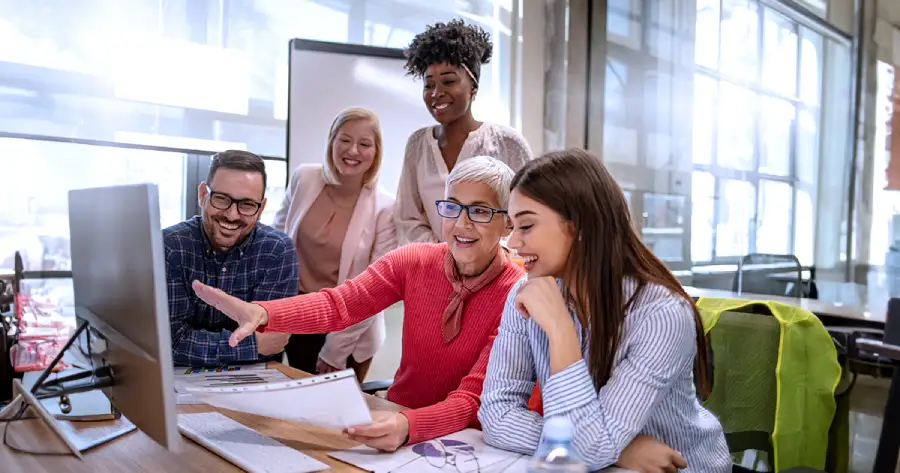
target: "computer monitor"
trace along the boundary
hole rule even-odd
[[[76,190],[69,191],[68,201],[75,311],[80,322],[87,322],[92,338],[100,336],[105,342],[102,350],[91,355],[94,368],[108,367],[111,378],[109,386],[102,388],[113,406],[153,440],[174,453],[180,451],[182,442],[177,425],[177,415],[173,384],[174,379],[163,242],[160,221],[158,187],[152,183]]]

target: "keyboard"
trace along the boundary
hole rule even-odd
[[[307,473],[328,470],[329,466],[313,458],[259,433],[217,412],[185,414],[178,415],[179,428],[182,434],[231,463],[249,473]]]

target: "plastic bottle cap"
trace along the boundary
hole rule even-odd
[[[543,437],[548,440],[563,441],[567,441],[572,439],[573,432],[574,428],[571,422],[568,418],[561,416],[557,416],[546,419],[543,426]]]

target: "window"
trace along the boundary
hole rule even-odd
[[[269,176],[268,204],[261,221],[270,223],[282,201],[287,175],[285,151],[288,40],[298,38],[402,48],[426,25],[458,16],[480,25],[491,34],[494,45],[492,62],[483,68],[476,109],[479,118],[509,125],[510,121],[512,3],[506,1],[464,0],[454,2],[357,0],[197,0],[174,2],[159,0],[134,0],[126,4],[101,0],[74,0],[46,6],[46,2],[0,1],[0,44],[16,44],[16,48],[0,48],[0,132],[27,136],[71,139],[81,143],[125,144],[174,152],[124,150],[105,146],[67,145],[50,141],[4,141],[0,160],[25,176],[43,176],[54,183],[50,194],[36,193],[32,186],[20,195],[0,186],[0,194],[17,213],[0,217],[16,223],[5,222],[0,230],[0,240],[35,240],[41,232],[65,233],[64,194],[54,194],[76,186],[125,182],[141,178],[156,179],[167,188],[184,184],[187,175],[168,157],[209,154],[226,149],[245,149],[265,157]],[[179,210],[169,206],[163,224],[179,220],[196,209],[196,203],[186,201],[183,188],[175,192],[161,190],[161,198],[179,202]],[[21,195],[32,195],[36,202],[54,201],[52,212],[35,223],[19,212],[36,203],[22,201]],[[10,243],[0,247],[0,261],[8,256],[7,248],[22,246]],[[78,166],[88,166],[96,174],[84,174]]]
[[[792,233],[784,231],[791,227],[793,202],[792,187],[789,183],[769,180],[761,180],[759,184],[759,206],[757,214],[756,251],[761,253],[782,254],[793,254],[791,242]]]
[[[717,153],[716,160],[720,166],[740,170],[751,170],[755,164],[756,146],[755,133],[756,97],[749,89],[726,82],[722,82],[720,86],[718,121],[719,129],[717,139]]]
[[[602,88],[589,89],[587,147],[597,149],[602,138],[602,157],[617,181],[634,191],[632,212],[642,226],[644,241],[673,269],[712,263],[731,264],[749,252],[795,253],[804,264],[823,264],[822,255],[838,248],[841,214],[835,210],[846,200],[846,164],[850,148],[849,117],[851,69],[846,62],[850,41],[820,21],[791,13],[789,4],[759,0],[669,0],[665,1],[613,0],[591,20],[606,19],[605,35],[591,36],[591,61],[605,66]],[[665,229],[678,226],[657,224],[661,201],[672,205],[683,197],[686,217],[681,253],[691,253],[678,265],[673,265],[674,239]],[[807,0],[808,5],[824,4],[824,0]]]
[[[716,201],[715,200],[715,179],[711,173],[700,171],[694,171],[692,175],[692,187],[691,200],[692,204],[691,239],[691,259],[702,261],[712,261],[713,255],[713,249]]]
[[[720,197],[717,201],[718,217],[716,224],[716,234],[715,251],[718,256],[731,257],[738,257],[749,252],[750,246],[749,241],[754,215],[756,198],[753,184],[746,181],[730,179],[720,179],[718,193]]]
[[[685,200],[684,196],[643,193],[642,237],[646,245],[664,262],[680,262],[685,260],[684,250]]]
[[[16,139],[0,139],[0,165],[5,175],[18,177],[5,180],[0,188],[0,208],[5,209],[0,215],[0,269],[13,269],[13,253],[20,250],[26,270],[70,270],[69,235],[67,194],[70,189],[151,182],[159,185],[160,215],[162,228],[183,221],[185,210],[185,173],[188,157],[182,154]]]
[[[751,79],[757,77],[759,60],[758,47],[758,7],[755,0],[722,0],[720,55],[720,71],[725,74],[741,80]]]
[[[693,153],[691,245],[692,259],[695,263],[733,261],[744,254],[757,252],[799,255],[806,264],[813,263],[820,152],[820,131],[823,36],[803,26],[756,0],[722,0],[720,24],[714,23],[717,2],[701,0],[697,4],[697,38],[715,38],[714,31],[721,31],[719,45],[697,44],[693,93]],[[715,51],[722,51],[716,60],[712,59]]]
[[[509,2],[476,0],[450,2],[357,0],[197,0],[174,2],[159,0],[134,0],[126,4],[101,0],[72,0],[47,7],[45,2],[0,1],[0,42],[17,46],[0,49],[0,132],[91,140],[210,152],[240,148],[271,157],[285,157],[288,41],[295,38],[401,47],[428,24],[458,16],[479,24],[492,34],[494,47],[492,63],[483,69],[476,112],[481,119],[510,124],[511,43],[512,7]]]

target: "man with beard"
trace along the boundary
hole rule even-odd
[[[198,196],[202,214],[163,230],[173,358],[177,365],[201,367],[269,360],[280,356],[289,338],[289,334],[273,333],[260,333],[253,337],[248,337],[235,347],[229,346],[229,339],[237,324],[218,310],[199,299],[191,288],[191,281],[199,280],[248,301],[280,299],[296,295],[298,287],[297,251],[287,235],[258,222],[265,207],[266,172],[263,159],[251,152],[231,150],[218,153],[212,157],[207,179],[199,185]]]

